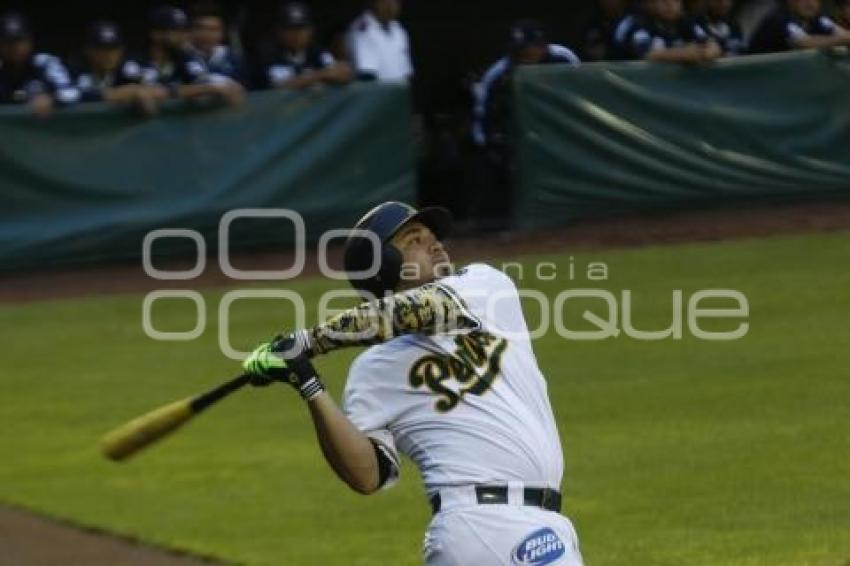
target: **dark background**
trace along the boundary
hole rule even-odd
[[[405,0],[402,21],[410,35],[417,78],[416,87],[417,108],[434,112],[447,107],[454,109],[458,104],[458,89],[464,90],[470,73],[478,73],[501,54],[511,21],[521,17],[533,17],[543,22],[554,41],[577,47],[581,30],[593,9],[593,1],[561,2],[534,0],[499,2],[479,0]],[[79,50],[86,26],[95,19],[111,19],[121,25],[132,51],[144,46],[149,9],[164,2],[88,0],[80,2],[1,2],[0,11],[17,10],[28,16],[35,33],[38,49],[65,57]],[[249,55],[270,34],[280,2],[272,0],[258,0],[250,2],[218,2],[229,22],[239,28],[245,49]],[[334,34],[344,29],[362,9],[363,3],[356,1],[315,0],[307,3],[312,7],[321,42],[328,42]],[[190,1],[172,3],[187,10],[194,4]]]
[[[420,202],[448,205],[462,218],[478,199],[470,195],[480,191],[473,155],[468,136],[471,106],[470,86],[475,78],[504,53],[510,23],[519,18],[535,18],[544,24],[551,41],[577,49],[583,29],[595,9],[593,0],[566,2],[535,0],[497,2],[481,0],[403,0],[402,22],[410,36],[416,75],[413,87],[417,124]],[[0,11],[17,10],[28,16],[35,37],[36,49],[68,58],[81,50],[85,30],[91,22],[100,19],[113,20],[121,26],[131,52],[144,49],[149,12],[162,1],[126,1],[91,0],[79,2],[12,1],[0,3]],[[257,0],[250,2],[216,1],[232,30],[236,31],[248,58],[270,37],[281,1]],[[327,46],[363,9],[364,3],[357,0],[314,0],[306,3],[312,8],[319,41]],[[189,12],[196,1],[171,2]]]

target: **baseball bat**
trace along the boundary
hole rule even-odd
[[[242,374],[202,394],[165,405],[149,412],[126,423],[106,434],[101,440],[101,450],[104,456],[114,461],[121,461],[126,459],[178,429],[202,411],[249,383],[250,379],[248,375]]]

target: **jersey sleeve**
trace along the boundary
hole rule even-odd
[[[355,70],[359,75],[377,75],[379,68],[378,55],[369,35],[365,30],[356,29],[351,32],[349,44],[350,55],[354,64]]]
[[[576,66],[581,63],[580,58],[571,50],[563,45],[553,44],[549,44],[547,48],[549,56],[554,62],[565,63]]]
[[[838,32],[837,27],[833,20],[826,16],[820,16],[817,20],[817,28],[825,35],[832,35]]]
[[[322,69],[330,67],[336,63],[334,56],[330,52],[326,51],[322,51],[319,55],[318,60],[320,65]]]
[[[296,73],[292,66],[281,64],[273,64],[268,66],[265,72],[265,79],[270,87],[278,87],[287,81],[295,77]]]
[[[519,291],[511,278],[501,271],[487,264],[476,263],[459,270],[454,274],[438,281],[436,285],[454,297],[456,302],[463,306],[467,317],[475,321],[478,326],[458,328],[455,333],[466,333],[479,329],[508,338],[518,338],[527,337],[528,333],[522,310]]]
[[[186,84],[215,83],[219,77],[210,73],[205,63],[199,59],[191,56],[186,56],[183,65],[183,73],[182,81]]]
[[[103,96],[100,88],[96,85],[92,76],[86,72],[78,76],[75,83],[77,88],[80,93],[80,100],[83,102],[98,102],[103,100]]]
[[[628,50],[633,59],[644,59],[655,47],[652,35],[648,29],[641,27],[633,29],[628,41]]]
[[[40,73],[43,81],[48,87],[48,89],[57,103],[61,105],[69,105],[78,102],[80,98],[80,93],[76,86],[72,81],[68,71],[60,59],[54,56],[42,53],[35,56],[33,61]]]
[[[689,42],[704,43],[708,42],[711,39],[711,35],[706,28],[699,21],[688,21],[685,26],[686,31],[683,35],[685,40]]]
[[[381,393],[382,380],[374,379],[374,375],[380,373],[382,362],[375,360],[366,353],[357,358],[351,365],[343,397],[342,411],[353,425],[371,439],[376,448],[391,466],[386,480],[380,488],[385,489],[397,483],[400,473],[400,461],[393,435],[388,428],[394,417],[389,408],[394,406],[389,392]]]
[[[785,43],[790,47],[795,46],[799,40],[809,35],[803,28],[803,27],[793,20],[790,20],[786,23],[784,32],[785,34]]]
[[[133,60],[126,60],[121,67],[121,73],[126,84],[141,84],[143,81],[143,68],[141,64]]]
[[[489,139],[489,120],[492,109],[491,103],[493,89],[497,83],[508,71],[510,67],[510,61],[508,57],[503,57],[486,70],[480,82],[476,83],[472,89],[474,102],[473,111],[474,120],[472,128],[472,137],[477,146],[485,146]]]

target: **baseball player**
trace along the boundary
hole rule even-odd
[[[323,454],[339,478],[360,494],[370,494],[394,484],[399,477],[399,453],[405,454],[419,467],[434,516],[423,541],[424,560],[430,566],[509,565],[581,565],[577,536],[569,520],[560,514],[563,459],[557,430],[546,391],[546,382],[535,361],[516,286],[504,273],[478,262],[452,273],[442,241],[450,229],[450,214],[443,208],[416,209],[401,203],[387,202],[370,211],[357,224],[345,246],[345,266],[353,286],[372,299],[311,329],[297,331],[259,346],[242,365],[256,386],[281,380],[292,384],[307,402]],[[371,346],[351,364],[341,410],[327,393],[309,358],[349,346]],[[372,278],[367,271],[377,263],[378,271]]]
[[[775,10],[766,16],[753,33],[750,45],[750,53],[766,53],[786,51],[796,49],[819,49],[837,46],[850,46],[850,31],[842,27],[828,17],[822,14],[821,0],[783,0]]]
[[[33,37],[26,18],[20,14],[12,12],[0,15],[0,104],[14,103],[28,105],[35,116],[44,117],[50,115],[56,105],[66,106],[79,102],[80,94],[73,84],[65,66],[59,58],[46,53],[39,53],[34,51]]]
[[[90,26],[86,38],[85,61],[76,71],[76,85],[83,101],[106,101],[113,104],[137,108],[147,115],[155,115],[158,110],[158,104],[168,97],[168,90],[159,85],[143,84],[143,69],[140,63],[125,56],[125,44],[120,29],[116,24],[106,21],[98,21]]]
[[[291,2],[281,5],[275,35],[275,44],[262,55],[260,67],[261,73],[256,82],[262,88],[302,89],[324,84],[343,84],[351,80],[352,72],[347,63],[338,61],[327,51],[319,47],[315,42],[316,29],[310,10],[305,4],[298,2]]]

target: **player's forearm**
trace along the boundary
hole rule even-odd
[[[215,87],[210,84],[184,84],[176,87],[175,92],[177,98],[182,99],[190,99],[203,96],[207,96],[215,93],[216,91]]]
[[[647,56],[647,60],[658,62],[683,63],[694,63],[702,61],[702,57],[696,45],[689,45],[683,47],[665,48],[652,50]]]
[[[310,349],[318,355],[344,347],[373,345],[385,342],[397,336],[416,333],[429,335],[453,330],[476,327],[478,322],[471,318],[458,300],[436,285],[425,285],[390,297],[368,302],[339,314],[309,331],[310,339]]]
[[[138,93],[140,89],[147,88],[139,85],[131,84],[114,87],[110,87],[102,90],[102,96],[104,101],[116,104],[129,104],[135,102]]]
[[[794,41],[797,48],[804,49],[819,49],[846,45],[850,45],[850,34],[844,33],[838,33],[833,35],[827,36],[810,35],[801,37]]]
[[[378,464],[374,448],[369,438],[352,424],[327,393],[323,392],[308,404],[318,440],[324,457],[339,478],[358,493],[369,494],[377,490],[379,482]]]
[[[278,84],[277,88],[286,90],[287,89],[296,90],[306,88],[320,81],[320,77],[315,73],[305,73],[286,80]]]

